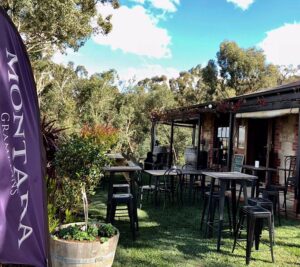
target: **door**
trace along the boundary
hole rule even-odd
[[[255,161],[258,160],[261,166],[266,166],[269,161],[269,152],[270,144],[268,147],[268,139],[270,138],[269,129],[269,120],[267,119],[249,119],[248,123],[248,127],[247,150],[247,164],[252,165],[254,165]]]

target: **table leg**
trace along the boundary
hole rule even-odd
[[[253,199],[255,195],[256,183],[257,181],[256,180],[252,180],[251,183],[251,196]]]
[[[172,204],[176,203],[175,202],[175,178],[174,176],[170,176],[171,186],[171,196]]]
[[[255,179],[256,187],[256,197],[260,196],[259,195],[259,179],[258,174],[257,176],[257,171],[255,170],[253,170],[252,173],[255,177],[256,175],[258,178],[256,180]],[[252,193],[251,194],[252,196]],[[254,197],[254,194],[253,195]]]
[[[231,200],[232,204],[231,202],[232,214],[232,223],[233,229],[235,232],[236,226],[236,220],[237,208],[236,191],[236,182],[237,181],[233,180],[231,182]],[[243,186],[243,184],[240,185]]]
[[[222,231],[223,227],[224,215],[224,211],[225,193],[226,181],[221,180],[220,183],[220,190],[219,207],[219,217],[218,234],[217,247],[217,251],[220,251],[221,241]]]
[[[194,192],[192,192],[194,181],[194,177],[195,177],[194,175],[190,175],[189,191],[189,203],[192,204],[193,200],[192,193]]]
[[[247,190],[246,181],[242,180],[244,181],[241,181],[241,185],[243,186],[243,190],[244,200],[245,205],[248,205],[248,201]]]
[[[134,174],[130,172],[129,174],[130,180],[130,191],[133,197],[133,205],[135,221],[135,225],[137,232],[139,229],[138,217],[137,208],[137,197],[135,183]]]
[[[202,197],[204,200],[205,194],[205,175],[200,175],[201,183],[201,191]]]
[[[208,204],[207,211],[206,226],[205,233],[205,237],[211,237],[212,235],[212,231],[211,227],[208,227],[208,225],[212,225],[213,224],[212,219],[213,215],[212,217],[212,199],[214,188],[215,182],[215,178],[211,178],[211,183],[210,194]]]
[[[268,189],[271,185],[272,184],[271,179],[271,172],[268,170],[266,170],[266,188]]]
[[[107,203],[106,220],[107,224],[109,222],[110,212],[111,207],[111,203],[113,192],[113,185],[114,173],[112,172],[110,172],[109,183],[108,188]]]
[[[159,187],[158,189],[159,181],[159,177],[157,176],[155,176],[155,187],[154,198],[155,206],[158,206],[158,193]]]

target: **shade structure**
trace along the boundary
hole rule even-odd
[[[29,60],[22,39],[6,13],[0,7],[0,125],[0,263],[26,264],[36,266],[47,266],[46,244],[47,234],[43,176],[43,167],[39,113],[35,84]]]

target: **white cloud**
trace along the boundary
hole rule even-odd
[[[180,0],[129,0],[136,3],[143,4],[146,2],[149,2],[154,8],[164,10],[162,11],[169,12],[176,12],[177,10],[177,5],[181,4],[180,3]]]
[[[243,10],[244,10],[248,9],[250,5],[254,3],[255,0],[227,0],[227,2],[231,2],[232,3]]]
[[[106,5],[98,5],[98,11],[105,16],[109,14],[113,15],[112,19],[113,29],[106,37],[101,34],[93,36],[93,40],[98,44],[110,46],[113,50],[120,49],[126,53],[130,53],[142,56],[145,56],[153,58],[165,58],[171,56],[171,51],[169,47],[171,43],[171,38],[166,29],[160,28],[157,24],[159,21],[149,14],[145,8],[139,5],[130,8],[126,6],[122,6],[118,9],[115,10]]]
[[[164,75],[170,78],[178,77],[180,72],[176,69],[171,67],[167,68],[162,67],[164,66],[158,65],[145,65],[137,68],[133,67],[120,71],[119,74],[120,79],[123,80],[128,81],[134,79],[135,81],[139,81],[146,78],[151,78],[155,76],[160,76]]]
[[[66,64],[70,61],[73,61],[69,59],[73,57],[76,58],[77,58],[81,56],[82,55],[78,52],[74,52],[74,50],[67,48],[65,52],[66,53],[62,53],[58,51],[52,56],[52,61],[57,64],[61,64],[68,65]]]
[[[86,61],[84,55],[78,52],[74,52],[74,50],[68,48],[64,54],[60,53],[59,51],[54,54],[52,58],[52,61],[57,64],[61,64],[65,66],[67,66],[69,62],[74,62],[75,66],[82,65],[87,69],[88,73],[89,76],[95,73],[98,73],[105,70],[100,68],[98,61],[96,60],[89,62]]]
[[[170,78],[175,78],[179,76],[179,70],[172,67],[164,67],[160,65],[156,64],[143,64],[138,67],[129,67],[125,69],[120,69],[116,66],[112,67],[117,70],[120,80],[127,82],[134,80],[136,82],[146,78],[151,78],[155,76],[160,76],[164,75]],[[88,72],[89,76],[95,73],[98,73],[106,70],[100,67],[97,60],[89,62],[85,62],[84,57],[81,53],[75,52],[71,49],[67,49],[67,54],[61,54],[60,52],[56,52],[51,60],[57,64],[63,64],[65,67],[70,61],[74,62],[75,66],[84,65]],[[110,68],[106,68],[107,71]]]
[[[300,64],[300,23],[296,23],[292,24],[285,24],[285,25],[267,32],[267,36],[258,46],[262,48],[265,54],[268,61],[278,65],[288,65],[292,64],[292,65],[296,66]]]
[[[145,0],[130,0],[130,1],[141,4],[144,4]]]
[[[147,0],[152,4],[154,8],[161,9],[167,12],[176,12],[177,10],[176,4],[177,5],[179,5],[180,1],[178,0]]]

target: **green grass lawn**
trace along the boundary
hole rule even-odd
[[[233,238],[228,234],[223,239],[221,252],[216,252],[216,239],[205,239],[199,228],[201,211],[201,202],[199,199],[198,202],[192,206],[185,205],[181,207],[168,205],[164,210],[163,207],[156,207],[150,202],[144,201],[143,209],[138,211],[140,230],[136,242],[132,241],[129,222],[127,218],[116,219],[116,226],[120,231],[120,239],[114,262],[114,266],[199,266],[241,266],[245,265],[245,250],[237,246],[233,255],[231,252],[233,242]],[[265,245],[261,245],[259,252],[253,251],[250,266],[300,266],[300,221],[282,219],[282,227],[276,226],[276,238],[275,236],[276,245],[274,248],[275,264],[272,264],[269,248]],[[103,221],[105,216],[106,208],[105,202],[106,194],[103,190],[99,190],[92,200],[90,207],[90,217]],[[267,242],[268,233],[264,230],[262,239]]]

